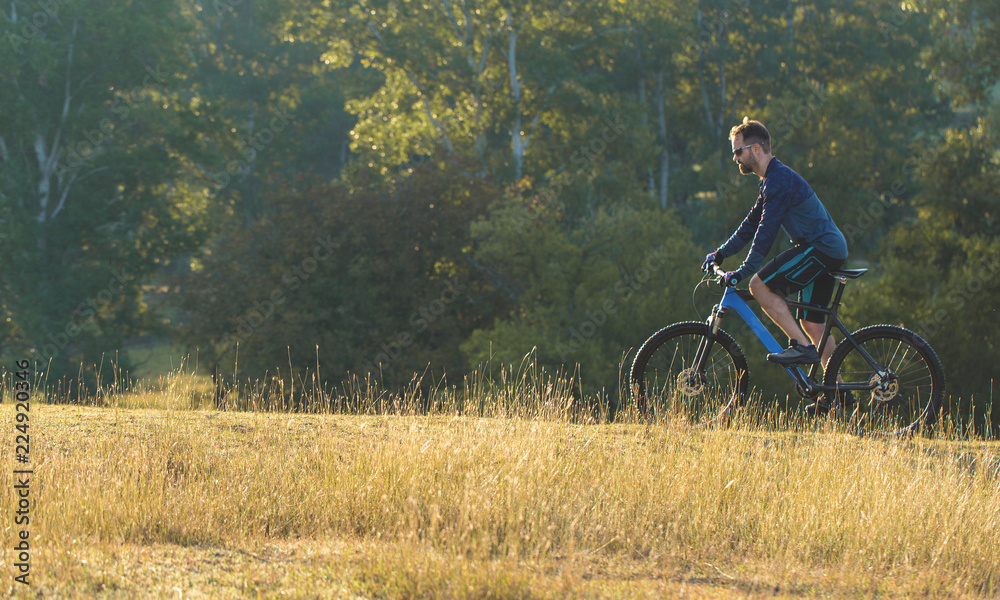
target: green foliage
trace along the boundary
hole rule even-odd
[[[933,20],[933,30],[937,34],[936,43],[929,48],[929,64],[933,66],[936,77],[946,94],[952,96],[957,102],[982,105],[995,97],[997,84],[1000,79],[1000,39],[997,35],[1000,24],[1000,7],[994,2],[980,2],[973,0],[921,0],[918,4]]]
[[[674,212],[623,206],[599,209],[591,216],[568,228],[558,212],[514,198],[472,227],[478,242],[477,259],[498,275],[499,287],[516,300],[516,309],[497,318],[490,328],[476,330],[462,348],[470,364],[518,365],[529,352],[535,351],[538,362],[554,370],[579,364],[584,384],[616,395],[619,383],[619,361],[632,354],[651,332],[675,320],[691,318],[690,292],[699,275],[697,251]]]
[[[430,366],[433,372],[460,375],[465,368],[455,340],[464,339],[472,329],[482,326],[503,303],[473,261],[468,225],[502,194],[486,180],[471,177],[460,165],[430,160],[387,181],[366,169],[353,173],[354,185],[313,183],[302,191],[283,190],[264,197],[267,216],[207,247],[182,285],[181,306],[185,313],[184,337],[190,347],[197,347],[203,362],[219,364],[221,371],[255,379],[291,370],[298,377],[319,367],[322,376],[337,383],[352,374],[373,374],[388,386],[401,385]]]
[[[268,180],[295,181],[298,177],[319,176],[329,180],[342,174],[347,158],[347,134],[355,120],[344,108],[348,99],[359,91],[368,93],[375,79],[356,73],[350,62],[331,69],[323,59],[326,46],[305,42],[288,31],[284,16],[291,8],[281,0],[267,0],[255,3],[230,1],[196,3],[191,16],[192,28],[188,43],[197,65],[188,83],[193,102],[219,125],[209,137],[213,154],[204,158],[202,168],[209,170],[213,193],[221,201],[216,207],[220,218],[233,212],[244,216],[249,223],[263,211],[261,194]]]
[[[177,255],[197,247],[204,239],[203,215],[208,201],[204,177],[191,170],[191,155],[198,144],[197,121],[192,119],[185,95],[178,87],[191,67],[182,45],[188,24],[177,15],[174,2],[122,2],[98,5],[72,1],[44,5],[13,2],[1,22],[0,79],[0,196],[5,234],[0,239],[0,255],[4,262],[4,355],[30,358],[53,379],[90,371],[90,366],[107,361],[128,337],[150,328],[141,293],[143,281]]]
[[[948,393],[953,403],[962,402],[962,406],[948,405],[946,411],[959,410],[965,416],[975,413],[977,427],[981,427],[992,410],[992,427],[1000,427],[1000,410],[992,409],[995,372],[994,366],[1000,358],[1000,349],[996,344],[997,298],[1000,293],[1000,242],[994,236],[965,236],[956,234],[954,223],[928,216],[910,225],[897,228],[884,243],[886,253],[874,278],[860,283],[844,309],[848,319],[859,322],[894,322],[913,330],[926,339],[937,352],[945,368]]]
[[[317,362],[328,381],[371,370],[395,386],[428,367],[455,376],[483,362],[517,363],[531,350],[551,372],[580,364],[586,385],[615,389],[620,358],[661,324],[694,317],[687,305],[699,258],[732,232],[756,197],[756,178],[738,176],[726,137],[731,126],[749,115],[770,126],[775,154],[809,181],[848,237],[852,261],[875,268],[847,294],[847,318],[860,326],[877,321],[924,327],[949,369],[950,391],[979,399],[988,388],[993,321],[959,318],[974,309],[986,315],[997,290],[979,275],[996,249],[1000,126],[999,4],[974,1],[711,0],[658,2],[330,1],[316,3],[165,0],[97,5],[70,0],[44,5],[14,0],[0,16],[0,254],[0,332],[5,354],[53,360],[53,374],[75,373],[135,337],[172,331],[214,363],[252,377],[289,367],[301,376]],[[766,394],[789,391],[776,371],[751,363]],[[643,268],[651,272],[640,287],[629,287]]]
[[[854,309],[855,314],[890,322],[901,322],[924,336],[937,351],[947,372],[949,393],[959,405],[956,412],[967,418],[974,414],[977,428],[984,431],[990,417],[994,435],[1000,431],[1000,410],[992,409],[995,365],[1000,355],[995,343],[997,335],[996,299],[1000,293],[1000,246],[997,241],[1000,179],[1000,132],[997,125],[999,98],[992,92],[1000,83],[996,49],[998,16],[996,4],[962,3],[926,3],[934,31],[939,35],[938,43],[926,47],[942,90],[956,102],[973,102],[961,108],[950,125],[926,137],[918,159],[907,162],[906,169],[919,190],[911,203],[918,209],[914,217],[896,225],[890,234],[881,240],[880,275],[862,287],[862,298]]]
[[[993,400],[994,366],[1000,358],[1000,351],[995,344],[997,316],[996,299],[1000,294],[1000,245],[997,239],[1000,175],[997,167],[1000,157],[995,140],[978,129],[949,131],[947,139],[936,152],[933,167],[920,173],[925,192],[916,199],[920,209],[917,219],[896,227],[883,243],[880,277],[863,288],[862,300],[856,312],[877,319],[901,322],[926,338],[940,355],[948,376],[948,391],[955,399],[962,398],[962,414],[977,413],[977,425],[982,426]],[[1000,431],[1000,410],[992,410],[992,425]]]

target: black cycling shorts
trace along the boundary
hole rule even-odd
[[[844,259],[835,259],[806,244],[799,244],[788,250],[784,251],[760,269],[757,275],[770,290],[785,297],[797,291],[799,302],[826,307],[830,304],[835,283],[835,278],[828,273],[839,268],[845,263]],[[797,310],[796,318],[818,323],[825,322],[825,314],[817,312]]]

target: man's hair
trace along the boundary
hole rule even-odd
[[[738,134],[742,134],[744,144],[750,144],[759,143],[763,151],[768,154],[770,153],[770,136],[768,131],[764,125],[758,121],[745,117],[742,123],[733,127],[730,132],[729,136],[729,140],[733,140]]]

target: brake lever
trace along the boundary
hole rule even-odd
[[[713,281],[721,288],[725,290],[728,286],[725,281],[726,271],[714,262],[710,262],[706,271],[710,276],[714,274]]]

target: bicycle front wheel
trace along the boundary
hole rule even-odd
[[[666,327],[653,335],[642,346],[635,357],[630,375],[631,392],[639,413],[648,418],[678,418],[692,425],[703,425],[717,419],[744,401],[747,392],[748,370],[745,358],[738,344],[729,334],[719,329],[713,337],[708,325],[701,322],[683,322]],[[703,357],[698,365],[699,354]]]
[[[862,434],[888,437],[910,434],[935,422],[944,397],[945,377],[943,368],[934,350],[918,335],[903,328],[886,325],[875,325],[858,330],[851,336],[871,359],[871,362],[848,340],[844,340],[835,350],[827,366],[824,381],[825,385],[836,385],[838,373],[845,383],[872,385],[872,390],[854,390],[850,396],[845,392],[829,391],[826,399],[833,405],[841,405],[849,422]]]

